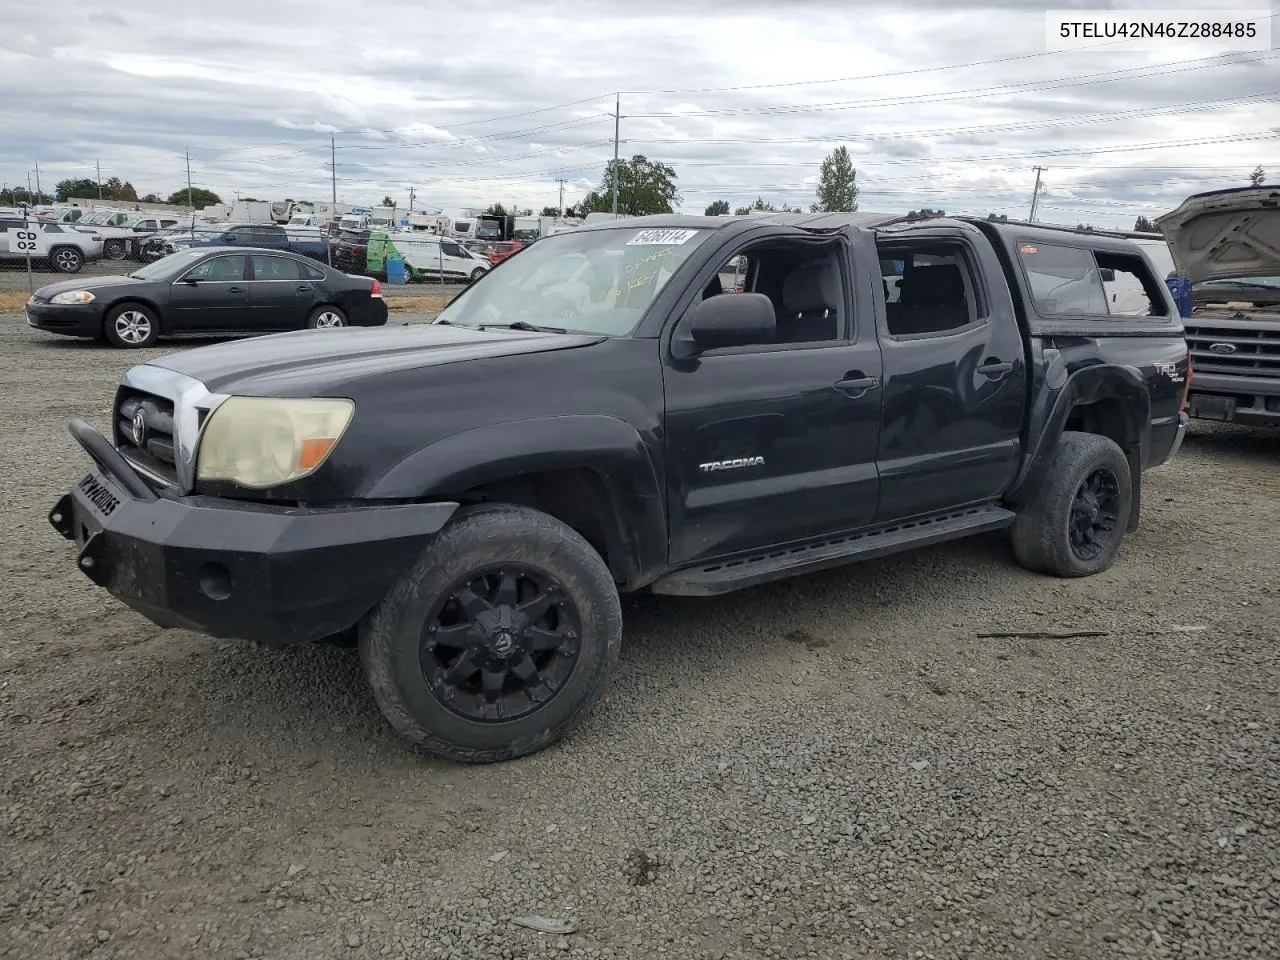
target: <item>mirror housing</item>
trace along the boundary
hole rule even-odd
[[[735,294],[722,294],[703,300],[691,311],[688,329],[689,337],[697,348],[701,350],[772,343],[776,329],[776,317],[773,304],[766,295],[755,293]]]

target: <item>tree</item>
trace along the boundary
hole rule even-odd
[[[859,192],[856,182],[856,173],[846,146],[839,146],[823,159],[820,170],[820,178],[817,190],[817,202],[812,207],[812,212],[856,212],[858,208],[858,196]]]
[[[638,216],[662,213],[672,213],[679,202],[679,194],[675,182],[677,175],[672,167],[657,161],[652,161],[642,155],[635,155],[629,160],[609,161],[600,188],[587,194],[578,207],[582,214],[612,211],[612,188],[616,180],[618,187],[618,213],[622,216]]]
[[[385,195],[380,204],[381,207],[388,208],[395,208],[395,202],[389,195]]]
[[[1250,184],[1255,187],[1260,186],[1265,182],[1265,170],[1259,165],[1254,169],[1250,175]]]
[[[544,206],[540,212],[540,216],[545,217],[556,217],[560,216],[559,208],[552,206]]]
[[[190,189],[183,188],[172,193],[165,202],[169,204],[185,206],[189,204],[196,209],[200,209],[222,203],[220,197],[215,193],[204,188],[194,187]]]
[[[130,182],[125,181],[120,187],[112,199],[137,202],[138,198],[135,188]]]
[[[493,216],[503,217],[508,216],[504,206],[500,203],[493,203],[485,210],[485,214]]]
[[[705,208],[704,215],[709,217],[727,215],[730,211],[730,207],[727,201],[721,200],[716,200]]]
[[[155,193],[148,193],[140,199],[140,202],[158,204],[163,202],[161,198]]]
[[[60,181],[55,186],[55,193],[58,200],[63,201],[75,198],[82,199],[97,199],[99,195],[99,189],[96,181],[88,178],[79,178]],[[103,196],[107,196],[104,188]]]
[[[1145,232],[1154,233],[1159,231],[1156,226],[1151,220],[1144,216],[1140,215],[1136,218],[1133,230],[1136,232]]]

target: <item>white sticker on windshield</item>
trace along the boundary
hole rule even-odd
[[[626,243],[627,246],[642,245],[681,245],[697,235],[698,230],[660,229],[641,230]]]

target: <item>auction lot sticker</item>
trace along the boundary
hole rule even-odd
[[[681,230],[677,229],[651,229],[640,231],[626,242],[626,246],[643,245],[680,245],[695,237],[699,231],[692,229]]]

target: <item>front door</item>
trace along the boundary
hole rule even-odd
[[[978,275],[1000,277],[1004,271],[987,245],[967,242],[962,234],[941,232],[937,238],[916,240],[912,246],[891,245],[880,254],[889,297],[881,339],[884,373],[883,417],[879,442],[880,501],[879,522],[889,522],[948,508],[993,501],[1007,488],[1019,468],[1027,373],[1022,340],[1008,288],[1001,283],[978,285]]]
[[[298,262],[288,257],[265,254],[249,255],[252,277],[249,286],[249,326],[255,330],[284,330],[301,328],[305,320],[304,312],[312,301],[314,284],[301,275]]]
[[[468,279],[471,272],[481,266],[477,261],[470,257],[460,244],[452,241],[442,241],[440,245],[443,256],[443,275],[450,279]]]
[[[812,254],[775,247],[752,260],[748,292],[761,292],[775,301],[778,328],[775,342],[757,346],[707,350],[688,361],[668,355],[665,373],[670,563],[679,565],[854,529],[869,524],[875,516],[878,490],[876,455],[880,415],[880,351],[870,318],[852,318],[842,278],[850,273],[830,243],[824,257],[804,262]],[[715,276],[703,295],[736,296],[715,292],[728,285]]]
[[[246,255],[228,254],[209,258],[196,265],[171,285],[171,302],[165,317],[166,332],[181,333],[211,332],[250,329],[249,296]]]

